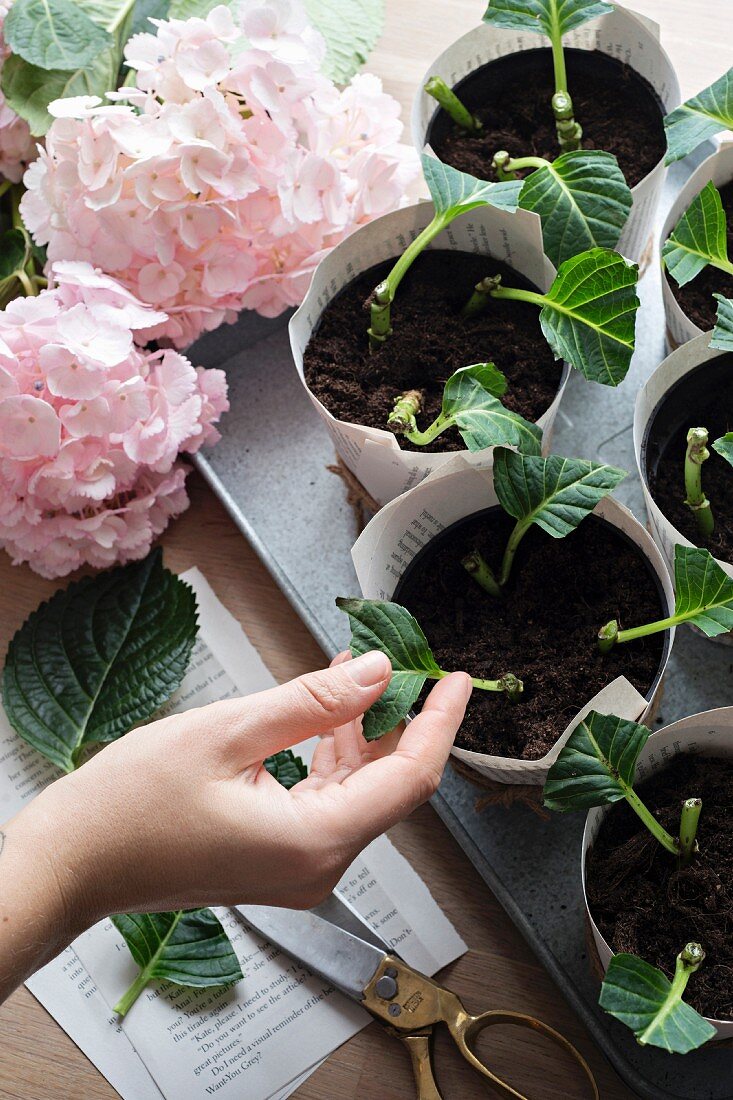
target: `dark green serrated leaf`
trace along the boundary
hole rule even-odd
[[[662,972],[634,955],[624,953],[613,956],[602,985],[599,1003],[607,1012],[630,1028],[642,1045],[651,1045],[673,1053],[683,1054],[698,1048],[715,1036],[716,1029],[681,999],[681,995],[673,991],[672,984]]]
[[[668,240],[663,245],[662,254],[667,270],[681,287],[693,280],[708,264],[730,267],[727,249],[727,225],[720,194],[711,180],[695,198],[679,220]]]
[[[713,449],[731,465],[733,466],[733,432],[729,432],[712,442]]]
[[[29,240],[22,230],[16,228],[6,231],[0,238],[0,281],[12,278],[16,272],[24,268],[30,254],[30,247]]]
[[[290,789],[308,775],[308,768],[300,757],[296,755],[288,748],[268,758],[263,762],[266,769],[285,789]]]
[[[666,116],[664,120],[668,150],[665,163],[670,164],[692,152],[699,144],[723,130],[733,129],[733,67],[711,85]]]
[[[499,445],[514,447],[526,454],[541,454],[542,430],[516,413],[508,410],[492,392],[503,382],[506,389],[506,378],[491,364],[476,364],[459,369],[448,380],[444,388],[441,418],[445,418],[447,427],[453,426],[457,428],[469,451],[475,452]]]
[[[403,720],[416,700],[429,675],[441,672],[423,633],[414,617],[402,606],[394,602],[349,598],[337,598],[336,605],[348,615],[352,632],[350,651],[355,657],[378,648],[389,657],[393,671],[390,683],[382,696],[364,715],[363,733],[366,740],[374,740],[389,732]]]
[[[695,625],[710,638],[733,630],[733,578],[729,577],[707,550],[679,545],[675,546],[674,570],[676,599],[674,617],[681,617]]]
[[[57,99],[86,95],[105,96],[106,92],[114,88],[119,67],[118,50],[103,50],[88,67],[67,72],[39,68],[12,54],[4,61],[0,78],[3,94],[10,107],[28,123],[33,136],[44,136],[53,120],[48,111],[48,104]]]
[[[544,34],[551,38],[555,38],[555,30],[561,36],[591,19],[614,11],[614,6],[601,0],[489,0],[488,8],[483,17],[484,22],[503,28],[527,30]]]
[[[548,773],[543,793],[545,806],[553,811],[564,812],[586,809],[615,802],[625,798],[633,786],[636,764],[640,753],[651,732],[645,726],[610,715],[603,715],[592,710],[573,731]]]
[[[179,686],[188,666],[197,631],[196,599],[191,588],[163,566],[161,552],[157,548],[144,560],[88,577],[57,593],[30,615],[10,644],[4,669],[3,702],[12,727],[28,742],[66,772],[74,768],[85,745],[115,740],[154,714]]]
[[[713,296],[718,302],[715,326],[709,344],[711,348],[729,351],[733,351],[733,301],[716,292]]]
[[[567,535],[627,476],[626,472],[606,464],[554,455],[544,458],[521,454],[499,447],[494,454],[494,487],[502,507],[509,515],[527,524],[536,523],[552,537],[561,538]]]
[[[423,174],[431,195],[436,213],[444,215],[448,222],[461,213],[466,213],[485,204],[512,213],[516,211],[523,182],[519,180],[506,182],[491,183],[461,172],[426,154],[422,154]]]
[[[638,266],[629,263],[617,253],[606,249],[594,248],[563,262],[545,300],[539,316],[542,330],[556,357],[566,360],[589,380],[612,386],[618,385],[627,374],[634,348],[636,311],[639,305],[636,289]]]
[[[579,150],[563,154],[552,163],[533,172],[525,180],[519,199],[519,207],[538,214],[542,222],[544,250],[555,267],[583,251],[598,246],[612,249],[616,245],[631,210],[632,194],[614,155],[598,150]]]
[[[112,45],[111,35],[95,22],[72,0],[15,0],[3,23],[3,34],[14,55],[22,58],[30,64],[46,70],[72,71],[90,65],[100,53]]]
[[[346,84],[365,62],[382,33],[384,20],[384,0],[351,0],[345,4],[340,0],[305,0],[305,8],[310,21],[323,35],[327,46],[326,57],[322,68],[325,74],[336,83]]]
[[[123,914],[111,916],[111,920],[123,937],[136,963],[142,970],[130,989],[113,1009],[123,1016],[149,982],[155,979],[169,981],[182,986],[201,988],[233,984],[243,977],[239,962],[224,929],[216,915],[208,908],[150,914]]]

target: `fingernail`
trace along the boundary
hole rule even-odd
[[[365,687],[372,686],[387,678],[390,670],[390,663],[386,655],[379,651],[371,651],[347,663],[343,667],[350,677],[360,686]]]

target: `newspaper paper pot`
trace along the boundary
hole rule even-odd
[[[648,740],[641,753],[636,770],[636,777],[641,780],[653,774],[668,764],[672,758],[682,752],[729,757],[733,754],[733,707],[724,707],[699,713],[680,720],[654,733]],[[588,854],[598,834],[605,815],[613,810],[612,805],[591,809],[587,815],[582,844],[581,870],[584,901],[588,920],[604,974],[614,953],[595,923],[588,901],[586,886],[586,866]],[[733,1021],[709,1019],[718,1033],[713,1041],[733,1038]]]
[[[383,508],[369,523],[351,551],[363,595],[370,599],[392,600],[400,582],[417,553],[445,529],[469,516],[498,504],[490,471],[474,468],[459,454],[413,489]],[[569,724],[550,752],[541,759],[529,760],[496,756],[453,747],[453,755],[485,777],[506,784],[543,784],[548,771],[577,722],[591,709],[618,714],[629,719],[642,721],[649,715],[660,692],[662,679],[674,637],[673,629],[665,638],[663,655],[651,688],[645,698],[624,676],[619,676],[587,702]],[[666,565],[652,539],[631,513],[611,497],[605,497],[593,512],[621,532],[640,550],[655,576],[660,593],[671,613],[674,603],[673,590]]]
[[[664,222],[659,243],[661,257],[661,248],[692,201],[711,180],[718,189],[733,181],[733,143],[724,143],[719,149],[704,160],[692,174],[677,196]],[[671,277],[662,269],[662,290],[665,312],[667,339],[669,347],[675,348],[700,335],[702,331],[686,314],[675,297],[670,285]]]
[[[708,347],[710,334],[706,333],[691,339],[669,355],[652,374],[637,395],[634,418],[634,449],[645,501],[651,534],[663,553],[672,572],[675,545],[694,546],[692,542],[682,534],[664,514],[651,493],[650,477],[658,464],[662,448],[673,434],[681,428],[695,426],[689,420],[682,424],[679,414],[668,408],[665,416],[665,406],[671,394],[680,387],[693,385],[704,375],[708,375],[711,392],[730,369],[724,357],[731,354]],[[722,644],[730,644],[733,640],[730,633],[709,640]],[[723,570],[733,577],[733,565],[725,561],[716,559]],[[683,469],[684,453],[680,457],[680,494],[684,492]],[[680,400],[684,413],[685,400]]]
[[[597,50],[626,62],[652,85],[661,102],[663,112],[668,113],[681,103],[680,88],[672,63],[659,42],[659,28],[655,23],[618,6],[612,13],[598,17],[567,33],[563,40],[566,46],[590,51]],[[430,123],[436,113],[436,102],[423,89],[428,76],[441,76],[451,88],[465,77],[500,57],[549,45],[549,40],[538,34],[481,24],[448,47],[431,65],[425,75],[413,103],[411,124],[413,143],[419,151],[430,142]],[[619,252],[642,265],[651,246],[654,217],[666,174],[666,167],[662,160],[632,189],[633,205],[629,218],[617,246]]]
[[[454,455],[455,451],[425,453],[403,450],[392,432],[336,419],[309,388],[304,378],[303,354],[326,306],[342,289],[370,267],[399,255],[430,221],[434,212],[432,202],[421,202],[403,208],[362,227],[331,251],[317,267],[306,297],[289,322],[290,343],[298,375],[328,431],[340,457],[372,497],[382,505],[412,487]],[[457,219],[427,247],[486,255],[506,263],[544,292],[550,287],[556,271],[543,252],[539,217],[523,210],[510,214],[485,206]],[[555,399],[537,422],[544,432],[543,449],[548,450],[554,422],[570,369],[565,363]],[[479,465],[490,465],[492,449],[469,455],[469,461]]]

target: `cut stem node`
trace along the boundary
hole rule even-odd
[[[400,434],[417,431],[416,416],[420,411],[422,403],[422,394],[420,390],[412,389],[401,394],[397,399],[393,409],[388,418],[388,427],[396,434]]]
[[[687,435],[687,446],[684,469],[686,495],[685,504],[693,511],[700,534],[704,539],[709,539],[714,530],[714,518],[710,504],[702,488],[701,466],[711,456],[707,446],[708,440],[708,430],[703,427],[689,428]]]
[[[468,132],[475,133],[482,130],[483,126],[479,118],[470,112],[455,93],[440,76],[431,76],[423,87],[426,93],[435,99],[457,125]]]
[[[492,570],[479,551],[474,549],[464,556],[461,563],[464,568],[481,587],[493,597],[501,597],[501,590]]]
[[[581,125],[575,121],[572,101],[570,95],[565,91],[557,90],[552,98],[552,108],[556,123],[556,129],[561,153],[579,150],[583,131]]]
[[[484,278],[476,284],[473,292],[470,298],[461,311],[461,316],[467,319],[476,316],[485,311],[489,303],[492,293],[498,289],[501,283],[501,275],[495,275]]]
[[[680,821],[679,852],[679,863],[681,868],[687,867],[698,850],[696,836],[702,805],[701,798],[689,798],[683,802]]]

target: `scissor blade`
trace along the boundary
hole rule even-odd
[[[311,912],[273,907],[244,905],[235,907],[244,919],[271,942],[355,1000],[360,1001],[364,990],[372,979],[385,955],[385,951],[355,936]]]
[[[332,892],[324,902],[312,908],[313,913],[359,938],[377,947],[384,953],[396,954],[391,948],[351,904],[336,892]]]

